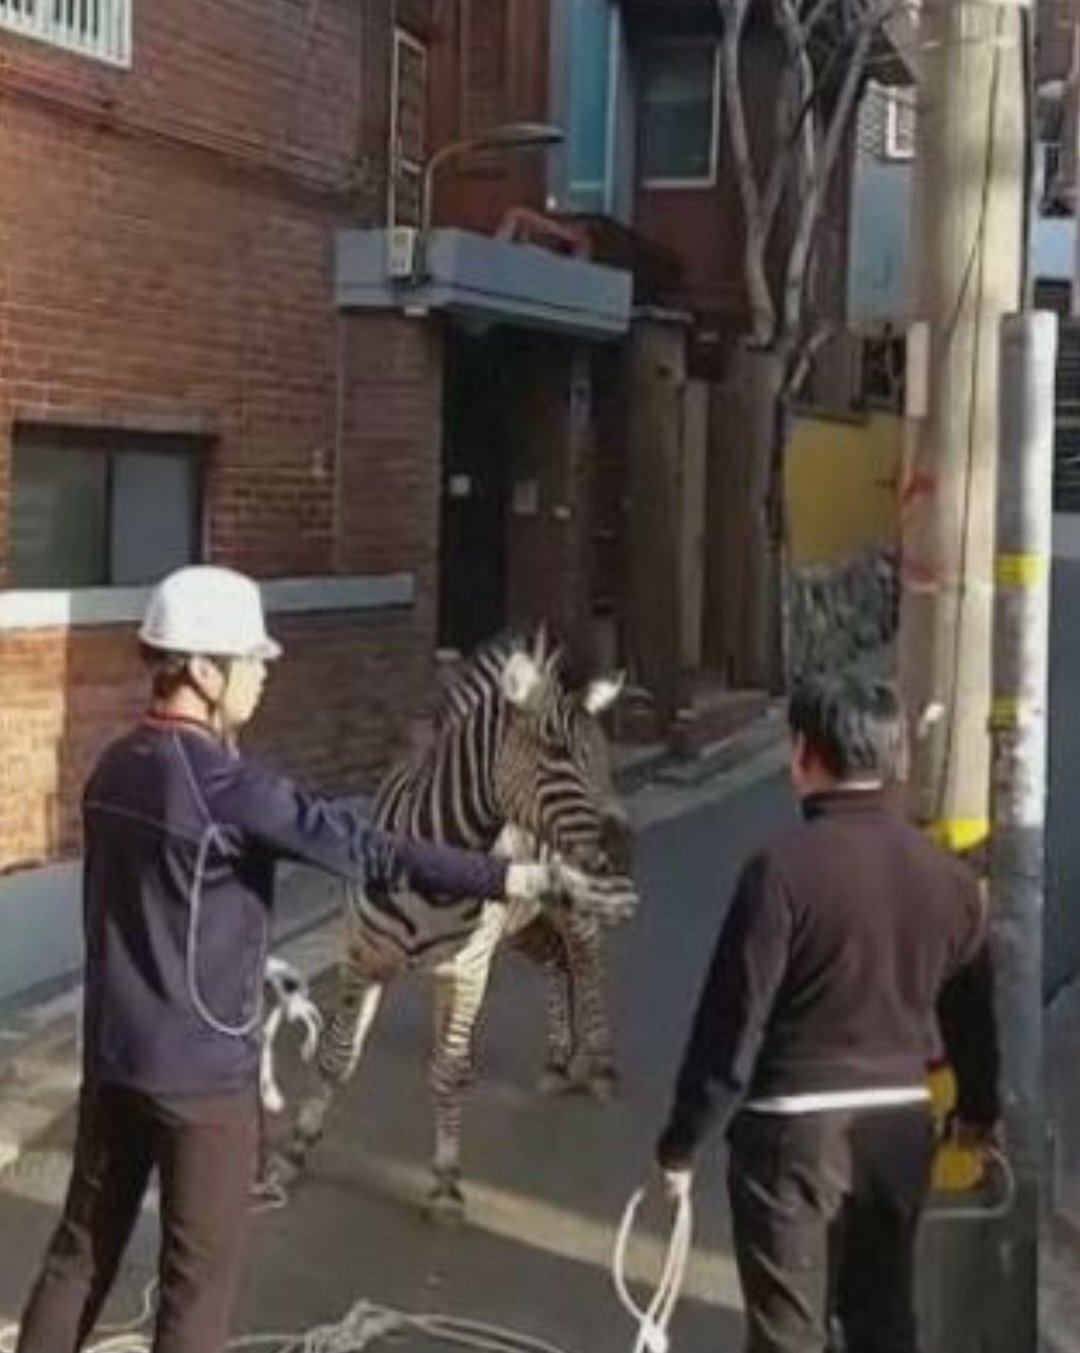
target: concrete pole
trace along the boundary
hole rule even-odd
[[[1042,937],[1045,878],[1045,834],[1050,576],[1052,551],[1055,379],[1058,319],[1051,313],[1029,313],[1007,317],[1002,326],[999,468],[993,654],[991,837],[989,871],[1008,1150],[1017,1185],[1016,1203],[1003,1224],[998,1249],[1001,1274],[993,1290],[998,1313],[986,1353],[1008,1353],[1037,1346],[1038,1222],[1046,1162],[1042,1064]]]
[[[1020,8],[961,0],[925,0],[919,13],[918,128],[913,236],[915,320],[902,513],[901,682],[913,733],[908,803],[913,817],[947,847],[963,853],[984,846],[989,829],[991,627],[999,388],[999,321],[1021,305],[1026,107]],[[993,1242],[985,1226],[939,1224],[926,1228],[918,1276],[926,1353],[986,1353],[996,1318],[986,1297],[999,1279]],[[1028,1353],[1028,1346],[1017,1342],[1008,1353]]]

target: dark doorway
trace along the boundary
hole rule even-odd
[[[444,430],[440,536],[439,645],[466,653],[505,627],[506,621],[506,539],[510,446],[509,429],[510,347],[508,336],[497,331],[481,337],[449,332],[445,352],[443,426]]]

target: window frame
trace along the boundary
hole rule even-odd
[[[720,39],[714,37],[685,35],[649,38],[641,47],[641,61],[646,60],[649,51],[684,48],[711,48],[713,56],[709,166],[707,174],[702,176],[649,175],[645,169],[644,147],[646,102],[644,96],[644,79],[639,77],[638,85],[639,153],[642,163],[640,182],[642,189],[649,191],[692,191],[716,188],[719,176],[722,87],[722,56]]]
[[[187,563],[199,563],[205,558],[207,541],[207,464],[210,442],[206,436],[177,432],[151,432],[121,428],[73,426],[43,422],[17,422],[12,429],[7,517],[8,543],[5,562],[6,588],[29,593],[125,590],[150,586],[151,582],[116,582],[114,575],[114,533],[116,525],[116,459],[122,455],[169,456],[189,461],[193,474],[190,531],[191,550]],[[17,492],[16,464],[19,451],[35,444],[63,454],[66,450],[98,454],[104,461],[103,577],[90,581],[30,584],[17,578],[11,539]]]
[[[606,0],[606,15],[608,28],[605,54],[607,87],[604,102],[604,117],[603,176],[598,179],[575,179],[567,162],[566,191],[570,202],[590,201],[599,202],[604,213],[611,213],[614,209],[616,193],[618,123],[620,83],[623,77],[623,21],[621,9],[610,0]],[[574,113],[572,87],[568,112],[568,123]]]
[[[97,35],[91,38],[77,33],[79,5],[75,4],[72,24],[55,16],[66,0],[0,0],[0,34],[6,33],[121,70],[130,70],[133,63],[133,13],[136,0],[101,0],[101,26]],[[110,22],[106,10],[110,4],[113,8]],[[17,16],[16,6],[21,10],[21,17]]]
[[[402,64],[400,55],[403,49],[410,49],[419,56],[422,65],[423,107],[422,142],[426,145],[428,128],[429,56],[429,45],[403,27],[395,26],[393,30],[387,189],[387,228],[394,229],[397,224],[399,177],[414,176],[418,187],[418,195],[422,200],[425,165],[424,160],[416,161],[403,155],[400,148],[400,120]]]
[[[885,111],[882,156],[885,161],[891,163],[910,163],[915,160],[917,147],[917,107],[914,87],[900,86],[887,86],[883,88]],[[910,119],[909,133],[905,136],[902,129],[902,121],[905,116]]]

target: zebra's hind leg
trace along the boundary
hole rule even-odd
[[[565,960],[568,970],[567,983],[572,1007],[570,1016],[574,1045],[569,1074],[572,1085],[605,1102],[617,1097],[619,1078],[608,1012],[601,929],[595,918],[572,913],[560,918],[560,927],[565,947]]]
[[[435,1147],[432,1184],[425,1211],[430,1220],[452,1224],[463,1221],[467,1202],[461,1184],[461,1146],[464,1094],[470,1078],[473,1038],[477,1019],[485,996],[490,972],[491,947],[483,943],[478,950],[471,945],[452,961],[435,970],[434,979],[435,1027],[429,1078],[435,1112]]]
[[[346,963],[340,975],[334,1013],[321,1035],[316,1056],[317,1087],[301,1104],[285,1146],[270,1159],[266,1184],[283,1194],[303,1171],[311,1152],[323,1135],[325,1120],[335,1094],[355,1073],[383,994],[384,986],[366,979],[361,972]]]

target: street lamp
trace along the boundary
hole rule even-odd
[[[489,130],[448,144],[435,151],[425,163],[421,196],[420,229],[422,239],[426,239],[430,229],[434,179],[435,173],[450,160],[479,151],[549,147],[561,144],[566,140],[566,133],[558,126],[542,123],[521,122],[500,125]]]

